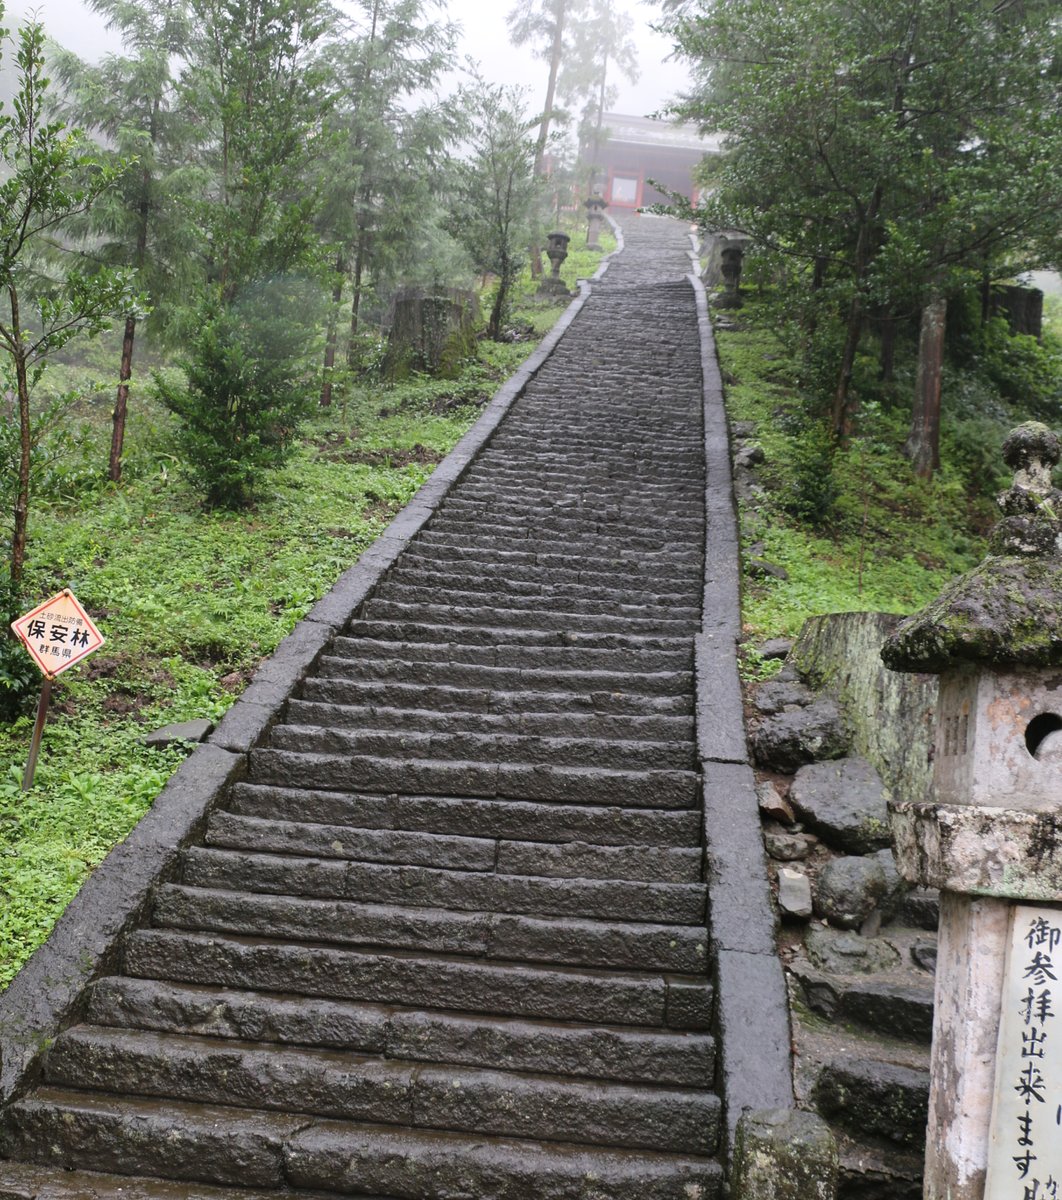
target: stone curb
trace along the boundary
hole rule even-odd
[[[501,386],[475,423],[395,519],[261,665],[246,690],[226,714],[206,743],[197,747],[162,789],[149,812],[88,878],[51,933],[0,996],[0,1104],[5,1104],[33,1084],[38,1057],[63,1029],[77,1020],[80,1002],[88,982],[117,966],[122,935],[146,916],[155,888],[175,875],[182,849],[204,828],[208,816],[226,788],[245,773],[247,754],[275,721],[292,690],[310,670],[318,656],[374,588],[462,476],[581,311],[591,293],[590,283],[580,280],[580,291],[527,361]],[[602,277],[612,256],[605,257],[594,278]]]
[[[691,273],[700,334],[704,397],[707,527],[702,631],[695,641],[696,736],[703,777],[705,839],[710,918],[711,959],[716,990],[716,1021],[720,1040],[719,1085],[725,1109],[728,1165],[732,1165],[736,1125],[745,1111],[794,1107],[788,998],[783,969],[776,950],[776,929],[753,772],[748,760],[740,682],[737,670],[737,644],[741,634],[738,525],[733,489],[728,426],[704,283]]]

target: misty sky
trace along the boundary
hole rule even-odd
[[[540,105],[545,88],[545,63],[509,45],[506,22],[511,0],[449,0],[445,7],[451,19],[464,28],[462,51],[479,62],[485,78],[493,82],[524,84],[530,87],[529,106]],[[683,65],[664,61],[671,50],[669,42],[648,27],[659,10],[638,0],[627,0],[627,9],[635,23],[641,63],[641,78],[634,86],[621,79],[615,79],[621,90],[614,110],[629,115],[648,115],[663,107],[671,96],[682,90],[687,78]],[[87,58],[96,58],[111,48],[104,24],[81,0],[7,0],[9,21],[19,11],[35,10],[51,37]],[[7,55],[1,69],[9,69]]]

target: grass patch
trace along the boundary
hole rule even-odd
[[[970,378],[962,371],[951,371],[945,381],[942,468],[931,482],[916,480],[903,453],[914,381],[903,376],[887,386],[876,379],[876,362],[867,355],[858,360],[854,386],[862,401],[857,435],[846,449],[836,446],[826,434],[826,414],[802,386],[802,366],[771,326],[768,304],[753,292],[734,327],[718,329],[716,338],[726,386],[726,403],[731,421],[754,423],[754,432],[741,444],[761,446],[764,457],[739,501],[742,540],[746,563],[742,612],[747,633],[753,637],[796,634],[808,616],[829,612],[872,610],[905,613],[916,610],[938,594],[946,581],[975,564],[986,551],[984,536],[995,520],[994,494],[1003,475],[998,449],[1009,427],[1023,418],[1008,410],[993,392],[991,404],[969,402]],[[759,577],[748,571],[750,558],[761,558],[784,570],[788,578]]]

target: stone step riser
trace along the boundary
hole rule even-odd
[[[254,937],[281,938],[296,942],[319,942],[362,949],[421,950],[433,954],[456,954],[492,960],[579,967],[692,974],[705,970],[707,932],[695,927],[637,925],[577,920],[567,923],[493,914],[441,912],[425,909],[234,892],[166,884],[157,897],[152,916],[157,927]]]
[[[319,1000],[310,1005],[296,998],[241,991],[205,988],[120,977],[106,977],[92,986],[86,1017],[93,1024],[250,1041],[314,1047],[404,1059],[639,1083],[656,1083],[699,1088],[710,1086],[714,1077],[715,1045],[708,1034],[674,1033],[547,1023],[503,1018],[473,1018],[385,1006]]]
[[[651,770],[695,770],[697,765],[693,742],[614,741],[496,733],[484,734],[453,732],[330,729],[286,724],[273,727],[270,736],[271,748],[306,754],[371,756],[385,758],[408,757],[421,760],[538,764],[546,766],[597,767],[630,771]]]
[[[605,518],[549,516],[546,511],[510,513],[493,509],[480,514],[449,511],[439,514],[430,527],[436,532],[444,532],[456,536],[496,537],[502,540],[523,537],[543,538],[557,536],[579,540],[612,541],[628,543],[630,538],[658,539],[676,543],[686,542],[694,549],[703,539],[703,522],[686,520],[663,513],[638,519],[626,518],[622,524]]]
[[[635,602],[642,596],[665,597],[669,601],[696,607],[700,599],[700,586],[697,581],[678,577],[656,581],[660,589],[651,587],[652,580],[646,579],[640,585],[633,580],[629,572],[617,571],[611,573],[495,563],[488,560],[448,562],[407,555],[388,574],[388,582],[421,582],[425,585],[461,586],[465,590],[494,590],[501,587],[526,594],[551,590],[559,595],[569,593],[587,598],[603,597],[621,591]]]
[[[39,1164],[17,1163],[0,1161],[0,1199],[5,1200],[279,1200],[277,1191],[180,1183],[142,1176],[118,1175],[101,1172],[71,1171],[58,1167],[52,1168]],[[300,1200],[335,1200],[335,1193],[299,1191]],[[387,1198],[362,1196],[361,1200],[387,1200]]]
[[[330,653],[319,658],[314,670],[317,678],[359,681],[370,680],[475,689],[480,688],[503,691],[544,692],[623,692],[636,695],[682,695],[688,693],[692,685],[692,673],[675,671],[595,670],[589,671],[525,667],[487,666],[459,661],[404,660],[397,656],[397,650],[391,655],[374,659],[366,654],[341,656]]]
[[[333,792],[268,787],[243,783],[235,785],[228,794],[227,807],[235,813],[268,819],[309,821],[328,824],[519,840],[564,842],[577,841],[608,845],[653,845],[687,847],[699,844],[701,814],[695,810],[670,812],[611,807],[589,808],[567,805],[545,805],[526,802],[429,797],[349,795]]]
[[[196,984],[302,994],[306,996],[492,1015],[707,1031],[711,1020],[711,989],[706,981],[669,977],[471,962],[423,955],[405,956],[394,953],[365,953],[318,946],[294,946],[216,935],[208,937],[163,930],[141,930],[129,936],[125,948],[125,973],[137,977]]]
[[[581,842],[560,844],[505,839],[465,837],[393,830],[384,830],[247,816],[221,810],[211,815],[205,837],[207,845],[258,853],[289,854],[363,862],[377,862],[508,875],[671,883],[699,883],[701,879],[701,851],[698,847],[676,848],[641,845],[614,847]]]
[[[653,652],[692,654],[690,638],[678,637],[624,635],[609,633],[558,631],[543,631],[525,628],[493,629],[488,626],[453,626],[426,623],[369,621],[356,618],[347,624],[347,636],[357,639],[362,637],[393,642],[425,642],[466,647],[538,647],[544,649],[605,649],[636,654]]]
[[[423,532],[410,545],[403,558],[406,563],[439,561],[451,564],[467,562],[486,563],[503,568],[513,565],[528,567],[544,571],[556,569],[619,576],[633,583],[639,580],[652,581],[661,578],[659,556],[640,555],[632,551],[570,554],[556,544],[550,544],[546,549],[495,545],[480,546],[469,541]],[[667,578],[686,579],[701,559],[690,551],[687,556],[692,561],[685,563],[665,564],[670,572]]]
[[[698,631],[698,621],[650,620],[631,616],[588,615],[574,614],[562,610],[545,612],[526,611],[516,608],[499,608],[397,603],[393,601],[371,599],[363,607],[360,614],[363,618],[374,620],[418,620],[499,627],[530,625],[535,628],[578,631],[659,634],[690,636]]]
[[[296,1096],[300,1112],[346,1120],[497,1135],[706,1154],[714,1152],[718,1134],[718,1099],[709,1093],[554,1079],[465,1068],[460,1089],[454,1087],[453,1073],[443,1068],[328,1052],[227,1044],[208,1039],[122,1032],[85,1026],[72,1029],[58,1040],[46,1057],[45,1078],[50,1085],[174,1099],[186,1102],[285,1111]]]
[[[705,912],[705,889],[698,883],[658,883],[641,881],[574,879],[470,873],[428,867],[358,862],[199,847],[184,852],[183,883],[189,887],[422,908],[446,908],[453,912],[494,913],[542,918],[613,919],[618,912],[629,922],[702,926]]]
[[[392,570],[387,577],[387,587],[411,592],[414,599],[420,591],[494,595],[502,594],[516,598],[532,599],[555,603],[560,599],[587,603],[607,601],[640,607],[656,607],[666,610],[673,608],[699,608],[699,589],[689,588],[685,592],[672,591],[670,585],[663,583],[660,590],[640,590],[622,586],[622,580],[617,580],[613,586],[597,586],[581,583],[556,582],[549,573],[541,572],[535,581],[511,580],[502,572],[485,575],[476,570],[460,573],[428,571],[419,566]]]
[[[595,1150],[591,1147],[400,1130],[303,1117],[261,1113],[249,1118],[226,1107],[204,1107],[176,1102],[163,1107],[153,1100],[112,1101],[90,1094],[48,1088],[15,1106],[6,1143],[20,1157],[52,1165],[75,1157],[83,1167],[215,1184],[288,1190],[306,1188],[418,1200],[455,1200],[459,1196],[507,1196],[538,1200],[586,1200],[586,1179],[594,1179],[594,1200],[627,1200],[633,1187],[640,1200],[676,1200],[690,1196],[713,1200],[720,1195],[721,1172],[709,1158],[631,1151]]]
[[[699,777],[691,772],[660,770],[636,772],[585,767],[553,767],[530,763],[498,763],[400,759],[299,753],[285,750],[253,750],[250,755],[250,781],[281,786],[319,788],[346,791],[377,791],[413,795],[428,794],[659,808],[695,807],[700,800]]]
[[[540,595],[529,595],[507,591],[456,590],[448,587],[414,586],[398,581],[378,585],[373,594],[374,598],[381,601],[391,600],[406,604],[457,606],[470,609],[482,608],[516,610],[532,614],[535,621],[542,614],[559,613],[586,616],[627,616],[644,620],[684,620],[692,625],[699,622],[701,611],[699,606],[681,606],[672,603],[642,604],[626,601],[619,592],[607,599],[586,599],[560,591],[547,591]]]
[[[683,717],[614,717],[572,714],[558,715],[531,713],[493,716],[480,713],[445,713],[427,709],[332,705],[292,699],[287,705],[285,723],[293,725],[317,725],[337,729],[384,729],[428,732],[434,730],[486,734],[490,733],[630,740],[691,742],[693,737],[693,721]]]
[[[426,705],[440,712],[511,714],[526,713],[548,713],[552,715],[570,713],[622,716],[679,716],[691,714],[693,705],[689,696],[633,695],[602,690],[587,692],[506,691],[378,681],[355,682],[339,679],[309,678],[300,687],[302,698],[327,703],[356,705],[365,704],[386,707],[413,707]]]
[[[484,549],[497,553],[516,552],[557,556],[561,565],[574,568],[586,563],[589,570],[597,560],[609,561],[628,557],[637,559],[656,570],[670,570],[681,573],[696,569],[701,561],[701,549],[687,541],[673,542],[665,535],[629,538],[586,535],[577,538],[559,534],[553,537],[535,537],[533,529],[516,530],[505,536],[487,536],[476,532],[460,533],[430,526],[418,535],[417,545],[439,547],[455,546]]]

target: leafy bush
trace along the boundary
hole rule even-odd
[[[313,340],[299,293],[279,287],[267,302],[261,294],[224,304],[214,298],[201,305],[189,356],[181,364],[188,380],[185,385],[176,384],[171,376],[155,373],[155,386],[162,403],[180,418],[176,439],[185,470],[208,507],[236,509],[251,505],[265,472],[280,466],[291,456],[300,424],[314,409],[314,396],[305,372],[308,348]]]
[[[21,613],[20,597],[6,580],[0,586],[0,720],[9,721],[28,708],[40,682],[40,675],[22,644],[10,630],[10,625]]]

